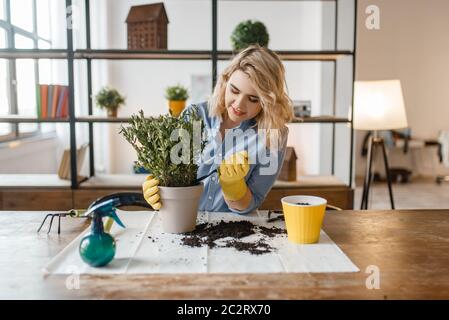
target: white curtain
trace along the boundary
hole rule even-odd
[[[52,0],[52,48],[66,48],[66,26],[71,24],[73,33],[74,49],[86,49],[85,9],[83,0],[75,0],[70,11],[71,15],[66,21],[65,6],[65,1]],[[91,47],[95,49],[100,48],[107,48],[107,38],[102,36],[106,33],[107,25],[107,0],[91,1]],[[86,116],[88,112],[87,69],[87,64],[85,60],[75,60],[74,65],[75,109],[75,116]],[[109,172],[109,124],[94,124],[95,169],[98,173]],[[92,61],[92,80],[93,94],[97,93],[100,87],[108,83],[108,74],[107,61]],[[64,149],[70,149],[70,126],[66,124],[56,124],[56,131],[58,142],[57,153],[57,160],[59,164]],[[68,84],[68,66],[66,60],[52,60],[52,83]],[[88,123],[76,123],[76,137],[77,147],[89,142],[88,129]],[[82,167],[78,169],[82,175],[88,175],[88,153]],[[103,115],[94,105],[94,115]]]

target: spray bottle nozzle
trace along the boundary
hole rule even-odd
[[[102,202],[101,202],[97,204],[88,210],[84,215],[84,216],[88,216],[94,218],[97,216],[98,218],[102,218],[107,216],[112,218],[119,225],[124,228],[125,228],[125,226],[119,218],[116,213],[116,206],[120,204],[120,200],[117,198],[113,198]]]

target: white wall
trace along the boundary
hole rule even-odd
[[[436,139],[440,130],[449,128],[449,92],[447,88],[449,83],[449,43],[448,39],[449,21],[449,0],[359,0],[359,16],[357,46],[357,80],[401,79],[409,126],[413,136],[425,139]],[[448,169],[436,163],[436,151],[433,147],[426,150],[416,150],[404,156],[400,150],[390,151],[390,166],[407,166],[412,168],[415,174],[432,175],[445,172],[449,173]],[[368,30],[365,26],[365,9],[367,5],[377,5],[380,10],[380,30]],[[357,175],[363,175],[366,159],[360,157],[360,152],[363,133],[358,133],[356,151]]]

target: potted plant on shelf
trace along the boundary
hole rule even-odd
[[[177,86],[171,86],[166,88],[166,91],[165,96],[168,101],[170,114],[175,117],[178,117],[181,113],[185,107],[186,103],[186,101],[189,97],[188,90],[184,87],[180,85],[175,85]]]
[[[145,118],[142,110],[137,115],[133,115],[127,127],[122,126],[120,132],[137,152],[138,166],[147,169],[159,182],[159,190],[162,206],[159,212],[162,220],[164,232],[173,233],[183,233],[195,230],[199,202],[203,188],[203,184],[196,181],[198,168],[197,161],[205,146],[205,140],[202,135],[204,126],[195,107],[185,112],[178,117],[173,117],[167,114],[156,117]]]
[[[258,21],[246,20],[247,21],[240,22],[233,31],[231,35],[231,41],[234,51],[238,51],[244,49],[250,45],[254,44],[258,44],[263,47],[267,47],[269,42],[269,35],[267,30],[265,26],[262,22]]]
[[[107,87],[103,87],[97,94],[95,97],[97,106],[98,106],[102,109],[106,109],[108,117],[117,117],[117,111],[120,106],[125,103],[125,98],[115,89]]]

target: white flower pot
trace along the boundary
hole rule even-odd
[[[159,216],[161,217],[163,226],[163,231],[167,233],[183,233],[195,230],[199,203],[203,190],[203,185],[201,182],[199,185],[186,187],[163,187],[159,186],[159,190],[162,206],[159,212]]]

